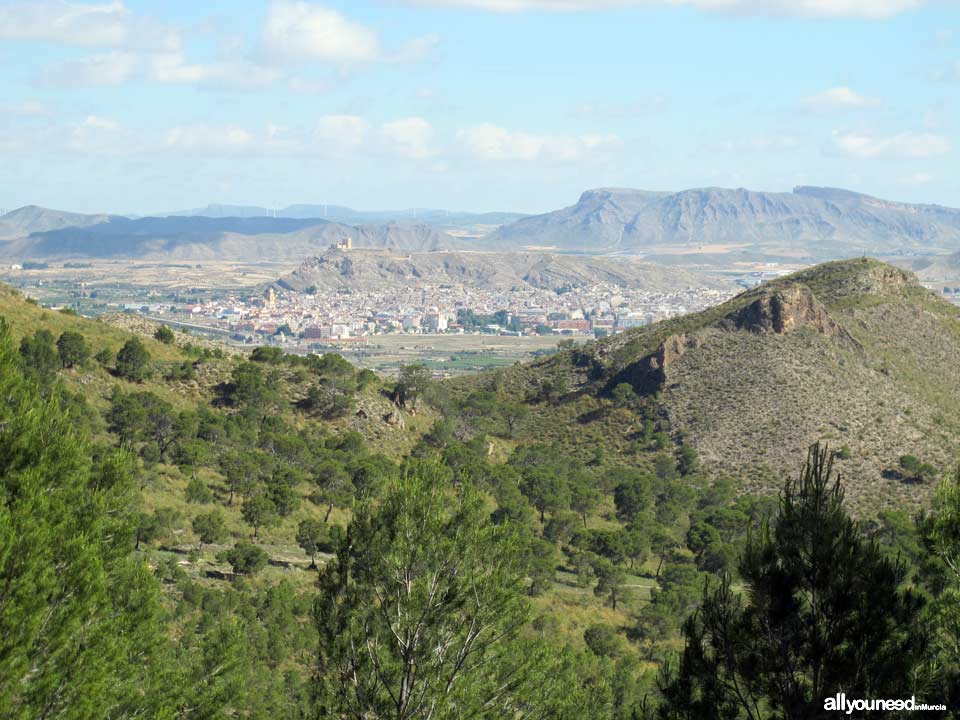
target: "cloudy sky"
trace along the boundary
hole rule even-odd
[[[573,203],[585,188],[613,185],[663,190],[712,185],[786,191],[796,184],[838,185],[889,198],[960,206],[960,6],[955,0],[355,0],[308,2],[247,0],[73,1],[0,2],[0,209],[35,203],[69,210],[147,213],[222,202],[281,206],[298,202],[327,202],[367,209],[443,207],[448,209],[542,211]]]

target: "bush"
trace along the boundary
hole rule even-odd
[[[138,338],[134,337],[127,341],[117,355],[116,362],[116,371],[118,376],[131,381],[140,382],[148,376],[148,364],[150,360],[150,354]]]
[[[227,534],[226,524],[221,512],[218,510],[213,512],[196,516],[191,523],[192,530],[198,537],[199,541],[198,552],[204,544],[217,543],[223,540]]]
[[[171,344],[175,341],[175,336],[171,328],[165,325],[162,325],[158,327],[153,336],[157,340],[165,344]]]
[[[584,631],[584,640],[589,649],[595,654],[602,657],[613,657],[619,654],[620,650],[620,641],[614,629],[608,625],[602,624],[593,624]]]
[[[251,543],[240,541],[232,548],[223,551],[217,555],[218,561],[229,563],[237,575],[250,575],[259,571],[267,564],[268,556],[262,549]]]
[[[83,335],[79,333],[71,331],[66,331],[61,334],[56,343],[57,349],[61,362],[65,368],[71,368],[85,363],[89,357],[90,353]]]
[[[198,478],[194,477],[188,484],[185,490],[185,495],[187,502],[192,503],[204,504],[212,502],[214,497],[212,492],[203,481]]]
[[[371,369],[363,369],[358,372],[356,377],[357,389],[362,391],[369,386],[376,383],[378,379],[377,375]]]
[[[250,360],[254,362],[259,362],[269,364],[278,364],[282,362],[284,358],[284,353],[281,348],[265,346],[254,348],[250,355]]]
[[[929,463],[922,462],[914,456],[910,455],[904,455],[899,458],[899,463],[902,475],[910,482],[925,482],[934,480],[938,473],[937,469]]]
[[[194,364],[188,360],[181,363],[173,365],[166,373],[165,378],[168,381],[187,381],[195,379],[196,375]]]

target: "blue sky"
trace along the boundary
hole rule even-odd
[[[783,191],[799,184],[837,185],[896,200],[960,204],[960,8],[954,0],[365,0],[315,2],[222,0],[0,2],[0,209],[37,204],[73,210],[149,213],[221,202],[281,206],[298,202],[327,202],[367,209],[444,207],[448,209],[542,211],[570,204],[588,187],[613,186],[666,190],[712,185]]]

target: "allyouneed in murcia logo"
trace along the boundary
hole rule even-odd
[[[854,711],[913,711],[936,710],[946,710],[946,706],[942,704],[935,704],[919,703],[912,697],[905,699],[879,699],[847,698],[846,694],[841,692],[831,697],[826,698],[824,702],[824,710],[842,712],[850,716]]]

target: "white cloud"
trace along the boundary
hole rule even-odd
[[[113,119],[89,114],[83,121],[68,126],[63,142],[65,148],[74,152],[88,154],[101,154],[120,155],[139,149],[139,144],[134,133]]]
[[[436,154],[431,145],[434,133],[433,128],[429,122],[419,117],[411,117],[384,124],[381,128],[381,133],[395,152],[401,156],[410,159],[422,159],[430,157]]]
[[[209,63],[190,63],[181,52],[141,54],[116,50],[111,52],[91,55],[55,63],[44,70],[39,79],[42,84],[70,87],[119,86],[137,78],[163,84],[236,89],[255,89],[269,86],[283,76],[277,70],[252,63],[240,57],[220,59]]]
[[[833,136],[834,147],[845,155],[856,158],[867,159],[882,157],[917,158],[926,158],[942,156],[950,152],[952,148],[952,142],[946,137],[930,133],[905,132],[890,136],[881,136],[858,132],[835,132]]]
[[[241,37],[224,38],[219,58],[208,62],[190,62],[182,50],[180,37],[174,30],[132,13],[123,2],[75,5],[61,0],[50,0],[36,3],[22,3],[0,8],[0,39],[13,38],[110,49],[110,51],[59,61],[48,66],[38,78],[42,83],[70,87],[121,85],[135,79],[165,84],[178,84],[227,89],[257,89],[285,81],[291,91],[308,94],[327,92],[335,81],[297,77],[277,65],[324,63],[342,71],[368,63],[408,63],[424,60],[440,42],[439,34],[429,34],[406,42],[393,51],[385,50],[376,32],[323,5],[293,0],[272,0],[257,48],[246,51]]]
[[[254,89],[268,86],[280,79],[281,75],[276,70],[251,63],[241,59],[228,59],[207,63],[195,64],[187,62],[182,53],[157,54],[147,61],[146,74],[149,79],[164,84],[183,84],[212,87],[221,87],[239,89]]]
[[[378,62],[401,63],[419,62],[429,55],[440,42],[440,35],[432,33],[408,41],[394,51],[386,51],[377,32],[362,24],[349,19],[336,10],[319,4],[290,0],[273,0],[270,4],[268,16],[261,35],[260,54],[264,60],[271,63],[288,64],[319,62],[346,68]]]
[[[668,4],[694,7],[701,10],[722,12],[739,15],[751,15],[784,16],[806,18],[843,18],[884,19],[924,6],[928,0],[667,0]]]
[[[40,83],[68,87],[111,86],[123,84],[135,77],[142,67],[141,57],[134,53],[116,50],[106,53],[96,54],[56,63],[46,68],[40,77]]]
[[[566,12],[585,11],[637,7],[677,6],[738,15],[764,15],[821,18],[839,18],[848,17],[872,19],[888,18],[903,12],[924,6],[928,0],[406,0],[411,4],[424,6],[473,8],[499,12],[513,12],[535,10]]]
[[[881,103],[878,98],[862,95],[845,86],[841,86],[829,89],[803,99],[802,104],[809,109],[819,112],[826,112],[837,110],[876,107]]]
[[[487,123],[463,129],[457,133],[457,138],[471,154],[481,159],[494,160],[574,160],[588,152],[614,147],[620,144],[620,139],[614,135],[587,135],[583,136],[541,135],[513,131]]]
[[[29,100],[21,102],[0,105],[0,114],[5,114],[23,117],[37,117],[48,116],[52,114],[51,108],[43,102]]]
[[[63,0],[17,3],[0,7],[0,39],[30,40],[89,47],[170,51],[180,48],[180,36],[173,28],[146,18],[137,16],[118,0],[109,3],[91,4],[70,3]]]
[[[349,65],[375,61],[382,57],[383,53],[379,38],[373,31],[361,24],[349,20],[335,10],[305,2],[292,2],[288,0],[275,0],[270,5],[267,20],[262,32],[262,50],[269,59],[280,62],[322,61],[336,64]]]
[[[230,152],[251,149],[255,144],[256,137],[253,133],[245,129],[234,125],[218,126],[202,124],[176,126],[166,134],[165,146],[170,149],[194,152]]]

